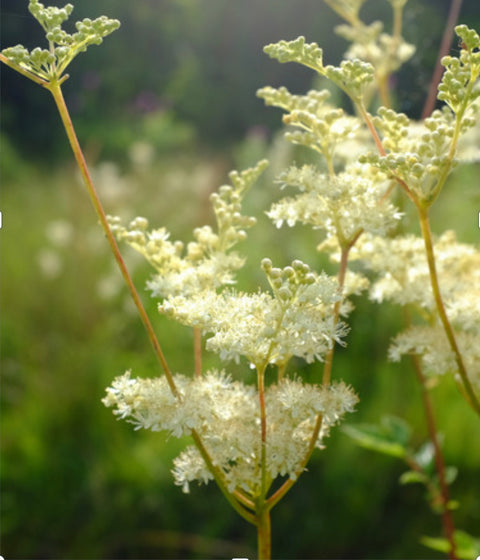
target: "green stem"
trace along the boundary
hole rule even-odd
[[[258,560],[271,560],[271,531],[270,512],[270,508],[265,507],[259,511],[257,517],[257,540]]]
[[[259,403],[261,430],[261,458],[260,462],[261,474],[261,480],[260,499],[264,500],[268,490],[266,457],[267,435],[267,420],[266,416],[265,393],[264,376],[265,378],[265,368],[257,370],[257,376]]]
[[[240,495],[238,491],[234,493],[229,492],[225,483],[222,471],[213,464],[212,460],[199,435],[195,430],[192,430],[192,437],[208,468],[214,477],[219,488],[224,496],[236,512],[240,515],[247,521],[252,524],[257,525],[257,520],[256,516],[246,509],[241,503],[249,504],[249,500],[242,495],[242,498],[237,498],[236,495]]]
[[[359,230],[354,236],[349,243],[342,246],[341,253],[341,257],[339,271],[337,276],[340,293],[342,297],[347,269],[349,252],[360,236],[363,230]],[[330,384],[331,378],[331,373],[333,362],[333,358],[336,346],[333,340],[332,346],[328,351],[325,358],[323,373],[322,383],[327,386]],[[334,326],[337,325],[339,318],[342,299],[334,304],[333,314]]]
[[[197,327],[193,327],[194,343],[194,373],[195,377],[201,377],[202,373],[202,341],[201,330]]]
[[[49,89],[50,84],[48,80],[45,80],[34,74],[30,71],[24,68],[20,65],[11,61],[8,57],[0,53],[0,61],[19,73],[24,76],[28,78],[44,88]],[[68,74],[62,77],[61,82],[62,84],[68,78]]]
[[[152,326],[120,252],[114,236],[109,225],[104,210],[94,186],[71,120],[63,95],[59,82],[51,82],[46,87],[51,93],[54,99],[67,135],[73,152],[85,184],[90,198],[112,251],[138,311],[159,362],[165,374],[171,390],[174,395],[178,396],[178,392],[172,375]]]
[[[468,402],[480,417],[480,403],[474,391],[469,379],[456,339],[453,329],[447,315],[441,294],[436,267],[433,244],[428,215],[428,209],[421,206],[417,206],[427,259],[429,270],[431,285],[438,313],[456,362],[459,374],[463,383],[468,398]]]

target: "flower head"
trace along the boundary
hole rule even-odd
[[[176,437],[187,435],[194,429],[202,439],[214,465],[220,468],[230,492],[239,487],[253,496],[259,495],[261,481],[260,469],[261,441],[259,430],[260,420],[257,391],[253,387],[233,380],[225,372],[211,371],[201,377],[191,379],[176,374],[175,381],[180,390],[180,398],[173,397],[164,378],[150,379],[132,379],[129,372],[115,380],[103,400],[105,405],[115,407],[115,414],[132,422],[138,428],[165,431]],[[277,384],[269,386],[266,391],[267,435],[266,461],[268,477],[272,480],[279,476],[288,476],[294,479],[301,473],[301,463],[307,451],[317,415],[322,414],[322,429],[315,444],[321,448],[330,427],[334,425],[348,412],[352,412],[358,399],[351,389],[342,383],[327,387],[304,384],[299,380],[285,378]],[[193,447],[187,447],[174,461],[174,479],[187,492],[191,481],[206,483],[213,478],[199,451]]]

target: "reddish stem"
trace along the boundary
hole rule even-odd
[[[452,0],[440,47],[435,69],[430,83],[428,95],[422,112],[421,118],[422,120],[430,116],[434,109],[437,97],[437,89],[443,73],[443,67],[441,64],[441,59],[448,54],[454,33],[454,28],[458,19],[462,3],[462,0]]]

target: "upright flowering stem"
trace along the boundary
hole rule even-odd
[[[88,192],[90,198],[123,277],[128,287],[132,297],[148,335],[158,360],[165,374],[171,390],[176,395],[178,394],[172,375],[150,321],[119,250],[118,246],[109,225],[102,205],[92,181],[82,150],[79,143],[68,111],[59,82],[53,80],[44,86],[51,92],[54,99],[76,160]]]
[[[271,533],[270,510],[266,505],[257,512],[257,540],[258,560],[271,560]]]
[[[194,375],[199,378],[202,374],[202,336],[200,328],[194,326],[193,330],[194,342]]]
[[[258,560],[270,560],[271,556],[271,535],[270,508],[266,499],[266,495],[268,490],[267,471],[267,455],[266,451],[267,441],[267,424],[265,394],[265,384],[264,380],[266,365],[257,368],[257,379],[259,403],[260,415],[261,441],[260,467],[261,471],[261,480],[260,493],[256,501],[256,514],[257,536]]]
[[[267,434],[267,424],[265,400],[265,387],[264,383],[265,367],[259,369],[257,376],[260,415],[261,429],[261,498],[263,501],[268,490],[267,485],[266,456]]]
[[[423,238],[424,240],[431,283],[433,294],[436,304],[437,310],[452,351],[454,355],[458,370],[468,398],[468,402],[480,417],[480,403],[476,395],[470,382],[466,368],[460,351],[456,339],[453,329],[447,315],[441,294],[436,267],[433,244],[428,215],[428,208],[421,206],[417,206]]]
[[[437,472],[440,488],[440,492],[442,503],[442,522],[444,534],[450,544],[449,555],[449,560],[457,560],[456,544],[454,537],[455,528],[451,511],[449,505],[450,501],[448,483],[447,485],[444,458],[438,438],[432,403],[418,356],[412,356],[414,367],[421,389],[422,398],[430,440],[433,446],[434,452],[435,467]]]
[[[339,270],[337,278],[340,292],[343,292],[344,285],[348,264],[348,258],[350,251],[362,233],[362,230],[359,230],[350,241],[341,248],[341,257]],[[331,380],[331,373],[333,362],[333,358],[335,350],[335,341],[332,341],[332,346],[327,353],[325,358],[322,381],[324,385],[329,385]],[[338,323],[340,311],[341,299],[335,303],[333,313],[334,326]]]

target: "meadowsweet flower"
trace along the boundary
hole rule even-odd
[[[420,356],[426,372],[432,374],[457,373],[457,366],[452,351],[438,317],[436,304],[432,292],[423,239],[410,235],[392,239],[367,236],[362,237],[352,251],[352,259],[360,258],[365,266],[378,274],[370,289],[371,298],[379,302],[390,300],[401,305],[411,304],[420,311],[420,315],[429,322],[425,325],[416,325],[399,334],[392,343],[389,353],[391,360],[398,361],[402,355],[413,354]],[[446,312],[454,329],[458,345],[471,382],[480,392],[480,250],[470,245],[457,242],[454,232],[448,230],[435,243],[436,268]]]
[[[220,468],[230,491],[240,488],[254,496],[258,495],[260,487],[260,466],[261,446],[258,395],[255,388],[232,380],[225,372],[211,371],[201,377],[189,378],[179,375],[174,376],[180,393],[180,398],[173,397],[164,378],[152,379],[132,379],[129,372],[114,381],[102,403],[113,408],[117,416],[132,422],[138,428],[165,431],[176,437],[188,435],[194,428],[201,437],[214,465]],[[278,476],[289,476],[294,479],[300,474],[300,466],[308,447],[316,417],[322,413],[323,423],[316,445],[321,448],[330,427],[338,423],[346,412],[352,412],[358,399],[351,389],[342,382],[328,387],[303,384],[299,379],[285,379],[276,384],[269,386],[266,391],[267,435],[267,472],[272,481]],[[173,475],[176,483],[188,492],[191,481],[206,483],[213,478],[198,450],[188,446],[174,461]]]
[[[401,217],[401,213],[389,202],[380,200],[390,185],[385,176],[373,172],[369,166],[357,164],[348,166],[346,170],[333,178],[321,173],[312,166],[291,167],[279,176],[278,181],[283,187],[288,185],[296,188],[301,192],[293,197],[286,197],[273,205],[267,214],[278,227],[285,224],[292,226],[299,222],[323,230],[328,238],[334,238],[339,246],[347,245],[362,231],[383,235],[392,228]]]
[[[366,235],[361,237],[351,253],[351,259],[361,259],[363,264],[377,274],[377,280],[371,284],[371,298],[379,302],[389,299],[401,305],[414,304],[434,314],[436,307],[431,290],[429,273],[423,239],[412,235],[400,236],[392,239]],[[459,326],[477,324],[477,319],[467,316],[477,308],[473,302],[478,299],[478,286],[480,282],[480,254],[477,248],[470,245],[457,242],[454,231],[446,231],[435,243],[436,262],[442,295],[446,304],[452,311],[452,315],[457,317],[456,322]]]
[[[314,274],[306,264],[296,261],[284,270],[273,268],[267,258],[263,264],[273,290],[273,295],[262,292],[247,294],[229,289],[217,294],[214,290],[205,290],[189,297],[179,296],[167,298],[159,307],[160,312],[172,317],[184,325],[200,328],[203,332],[213,335],[206,341],[206,348],[219,354],[222,360],[238,360],[244,355],[254,366],[261,367],[267,364],[285,364],[293,356],[301,357],[308,362],[321,359],[335,341],[339,342],[346,333],[345,325],[340,322],[335,325],[332,312],[332,305],[340,299],[336,280],[325,275]]]
[[[448,373],[458,376],[458,370],[454,355],[451,349],[443,329],[439,324],[432,326],[414,326],[402,332],[395,337],[389,349],[389,358],[393,361],[399,361],[403,356],[412,354],[420,356],[425,373],[429,375],[444,375]],[[477,327],[477,332],[457,331],[456,338],[471,384],[480,398],[480,335]]]

